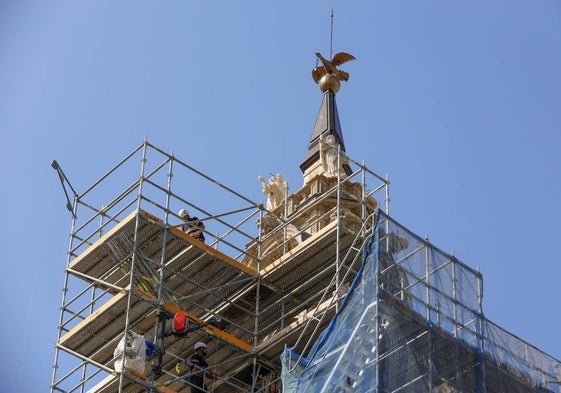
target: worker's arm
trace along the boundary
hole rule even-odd
[[[204,368],[204,369],[200,367],[196,364],[193,364],[193,366],[191,372],[194,375],[198,375],[208,380],[214,380],[216,377],[216,371],[214,370],[209,370],[208,368]]]

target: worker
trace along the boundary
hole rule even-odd
[[[182,209],[178,212],[179,217],[183,219],[185,223],[181,227],[182,231],[195,238],[205,243],[204,231],[205,227],[204,223],[200,221],[198,217],[191,217],[186,209]]]
[[[215,372],[208,370],[208,365],[205,359],[208,352],[207,345],[203,342],[200,341],[195,343],[194,348],[195,352],[190,359],[191,367],[190,379],[191,387],[191,393],[204,393],[208,391],[207,382],[215,379]]]

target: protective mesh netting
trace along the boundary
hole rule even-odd
[[[484,318],[481,307],[482,295],[482,275],[413,233],[379,211],[361,267],[336,315],[304,358],[288,347],[282,354],[282,376],[283,392],[428,392],[483,392],[498,393],[551,392],[560,393],[561,362],[520,339]]]

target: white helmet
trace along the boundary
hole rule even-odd
[[[194,350],[196,350],[200,348],[207,348],[207,345],[203,342],[199,342],[201,341],[197,342],[196,342],[194,346]]]
[[[189,212],[185,209],[181,209],[178,214],[179,216],[179,217],[183,218],[189,215]]]

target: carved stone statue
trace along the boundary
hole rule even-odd
[[[271,176],[267,184],[262,176],[258,176],[258,180],[260,181],[263,186],[263,193],[268,196],[267,205],[266,204],[267,210],[272,211],[281,204],[285,197],[288,188],[287,183],[283,178],[281,174],[277,174],[276,176]]]
[[[337,177],[341,172],[341,177],[345,175],[342,165],[349,161],[347,156],[341,150],[341,158],[338,157],[339,151],[339,144],[333,134],[329,133],[330,134],[322,134],[319,139],[320,147],[320,157],[324,172],[325,177]]]
[[[316,53],[316,55],[322,63],[324,65],[320,67],[315,67],[312,71],[312,76],[314,81],[318,83],[323,76],[327,74],[331,74],[335,76],[338,80],[348,81],[349,77],[348,73],[337,69],[336,67],[346,62],[351,60],[355,60],[355,57],[353,55],[343,52],[339,52],[333,56],[333,58],[331,61],[324,58],[320,53]]]

